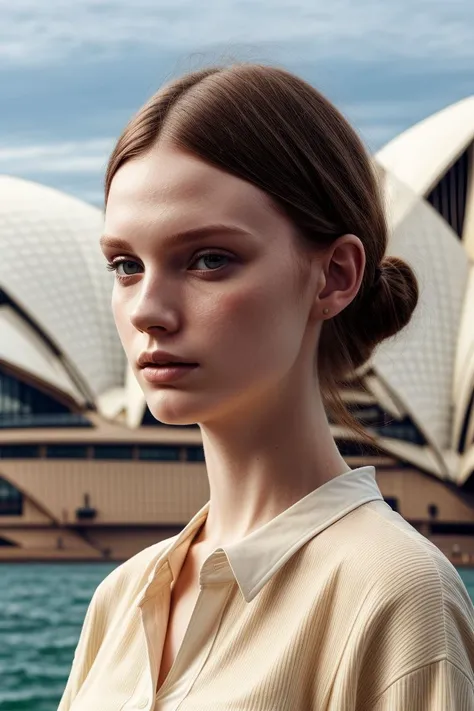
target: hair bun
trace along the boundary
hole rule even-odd
[[[377,269],[375,278],[367,293],[367,299],[362,310],[367,322],[366,328],[368,339],[373,347],[386,338],[395,335],[408,324],[418,301],[419,296],[417,279],[412,269],[403,259],[393,256],[386,256]]]
[[[322,337],[323,348],[320,352],[322,370],[324,374],[330,372],[337,381],[344,381],[349,374],[369,360],[376,346],[385,339],[394,335],[404,328],[409,322],[417,304],[419,295],[417,279],[412,269],[403,259],[392,256],[386,256],[378,267],[371,282],[363,284],[357,298],[334,319],[325,322]],[[342,334],[351,333],[352,337],[346,340],[343,359],[335,359],[335,344],[341,343]]]

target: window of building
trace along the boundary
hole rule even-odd
[[[82,426],[91,427],[92,423],[80,414],[71,412],[66,406],[34,387],[25,383],[0,369],[0,428],[47,427],[77,427]]]
[[[19,444],[17,445],[4,445],[0,446],[0,458],[5,459],[22,459],[39,458],[39,445],[27,445]]]
[[[387,419],[386,413],[379,405],[375,404],[368,405],[362,404],[354,404],[349,404],[348,408],[351,413],[360,423],[366,427],[381,427],[386,423]]]
[[[458,452],[463,453],[468,446],[467,438],[469,427],[471,421],[474,416],[474,389],[473,389],[467,406],[461,431],[458,446]]]
[[[406,441],[421,445],[425,444],[425,439],[411,419],[408,416],[402,419],[396,419],[377,404],[367,406],[358,404],[349,406],[350,411],[362,425],[381,437],[387,437]]]
[[[395,497],[384,497],[384,501],[396,512],[400,511],[399,510],[398,505],[398,499]]]
[[[129,460],[133,459],[134,445],[94,445],[94,459],[111,460]]]
[[[461,488],[462,488],[463,491],[466,491],[470,493],[474,493],[474,470],[472,470],[470,474]]]
[[[204,450],[202,446],[186,446],[186,458],[188,461],[201,462],[205,462]]]
[[[337,439],[337,444],[340,454],[344,457],[353,457],[376,456],[380,456],[381,452],[375,447],[369,444],[354,440],[341,440]]]
[[[17,547],[17,544],[10,540],[0,536],[0,547]]]
[[[441,523],[437,522],[435,523],[431,523],[431,533],[439,535],[457,535],[468,536],[472,537],[474,534],[474,523]]]
[[[0,476],[0,515],[22,515],[23,511],[23,494],[5,479]]]
[[[431,192],[427,195],[426,199],[442,217],[447,221],[458,237],[462,237],[467,201],[467,192],[470,176],[470,165],[469,154],[472,146],[469,146],[459,157],[456,162],[452,165],[433,188]]]
[[[163,423],[162,423],[154,417],[148,407],[146,407],[145,410],[143,417],[141,422],[142,426],[163,426]]]
[[[164,445],[142,445],[138,447],[138,458],[141,460],[149,460],[172,461],[179,461],[180,457],[180,447]]]
[[[393,420],[377,430],[377,431],[380,436],[403,440],[414,444],[423,445],[425,444],[425,439],[416,426],[408,416],[402,420]]]
[[[85,445],[72,445],[67,444],[63,445],[48,445],[46,448],[46,458],[65,459],[86,459],[88,456],[88,447]]]

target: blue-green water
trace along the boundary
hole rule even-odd
[[[87,606],[95,589],[101,580],[114,568],[116,564],[4,564],[0,565],[0,711],[56,711],[68,674]],[[474,569],[460,569],[460,574],[474,602]]]

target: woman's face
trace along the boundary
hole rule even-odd
[[[143,391],[152,414],[160,421],[170,424],[205,423],[238,413],[278,390],[284,380],[290,386],[301,366],[299,359],[313,299],[310,282],[301,266],[304,248],[290,221],[275,208],[266,194],[251,184],[220,170],[181,150],[163,142],[141,157],[128,161],[119,169],[112,182],[106,211],[105,230],[101,243],[106,260],[116,267],[112,306],[117,329],[129,362]],[[153,381],[153,372],[139,367],[136,362],[141,353],[163,350],[181,360],[197,364],[194,368],[181,371],[180,379],[164,382]]]

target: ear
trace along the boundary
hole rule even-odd
[[[327,249],[321,265],[324,273],[325,283],[318,296],[318,311],[322,319],[334,317],[350,304],[356,296],[360,288],[365,269],[366,259],[365,251],[361,240],[353,234],[346,234],[336,239]]]

